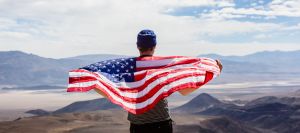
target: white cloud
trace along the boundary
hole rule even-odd
[[[263,39],[270,38],[272,36],[269,34],[257,34],[259,35],[255,35],[254,38],[259,39]]]
[[[223,7],[234,6],[233,0],[149,0],[154,3],[155,3],[156,6],[165,7],[180,7],[197,6],[214,6]]]
[[[282,25],[270,23],[263,23],[247,22],[243,22],[231,20],[222,21],[220,20],[214,20],[210,21],[204,21],[201,25],[201,29],[198,30],[203,34],[208,34],[213,36],[226,35],[236,34],[243,33],[263,32],[266,32],[273,31],[282,27]]]
[[[300,15],[300,0],[288,0],[282,1],[278,0],[274,0],[274,2],[273,0],[269,6],[269,8],[274,12],[271,12],[275,15],[280,16],[284,16],[299,17]]]
[[[14,21],[10,19],[4,18],[0,18],[0,29],[4,29],[5,28],[10,27],[16,24],[15,21]]]
[[[217,53],[223,55],[244,55],[251,54],[258,51],[263,51],[267,50],[272,51],[276,50],[289,51],[298,50],[300,49],[300,45],[295,43],[296,44],[290,43],[261,43],[257,42],[241,43],[238,44],[234,43],[218,43],[218,44],[207,42],[197,42],[199,43],[191,44],[184,44],[180,46],[176,46],[179,47],[176,49],[172,49],[173,54],[177,54],[179,53],[182,55],[194,56],[202,54]],[[170,48],[164,45],[160,46],[157,52],[158,54],[165,55],[169,55],[165,53],[166,50],[170,50]],[[188,50],[184,50],[188,48],[191,48]]]
[[[31,35],[27,33],[18,32],[14,32],[4,31],[5,32],[0,32],[0,38],[5,38],[16,39],[20,39],[21,40],[26,39],[31,37]]]
[[[300,23],[299,23],[296,25],[285,27],[284,26],[283,30],[300,30]]]
[[[229,7],[234,5],[232,1],[178,0],[174,1],[168,0],[155,1],[139,0],[141,1],[129,0],[124,0],[120,1],[116,0],[80,0],[76,1],[70,0],[55,0],[51,1],[43,0],[0,0],[0,50],[21,50],[49,57],[63,57],[84,54],[107,53],[133,55],[137,54],[135,43],[137,32],[142,29],[147,28],[153,29],[158,35],[158,54],[163,55],[175,54],[182,55],[197,55],[204,51],[226,53],[230,52],[239,54],[242,50],[232,51],[232,48],[240,44],[228,44],[228,49],[224,45],[212,44],[205,40],[204,36],[232,35],[242,33],[264,32],[275,31],[284,27],[283,25],[271,23],[242,22],[233,20],[219,19],[213,20],[193,17],[173,16],[163,13],[164,10],[187,6],[202,6],[207,5],[225,7],[223,12],[228,12],[227,14],[218,12],[214,17],[228,18],[243,17],[243,14],[232,14],[235,10]]]
[[[230,7],[222,8],[219,10],[213,11],[209,13],[212,14],[217,14],[221,16],[225,16],[224,18],[228,18],[226,16],[251,15],[260,15],[265,16],[268,18],[274,18],[274,16],[278,16],[295,17],[300,17],[300,0],[275,0],[264,7],[260,6],[256,6],[256,3],[251,3],[252,7],[246,8],[240,8]],[[204,16],[209,16],[209,14],[207,15],[204,14]],[[245,17],[247,16],[242,16]]]

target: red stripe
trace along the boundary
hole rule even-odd
[[[81,82],[85,82],[97,80],[95,77],[89,76],[83,76],[81,77],[69,77],[69,84],[77,83]]]
[[[139,74],[135,74],[134,77],[134,81],[139,81],[143,79],[148,75],[150,74],[150,71],[146,71],[144,72]]]
[[[67,88],[67,92],[84,92],[91,91],[89,90],[96,88],[92,86],[96,86],[94,85],[91,86],[85,87],[69,87]]]

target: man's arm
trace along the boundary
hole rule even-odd
[[[96,88],[94,90],[105,98],[107,98],[107,95],[100,90]]]
[[[221,72],[223,68],[223,66],[220,60],[216,60],[218,67],[219,65],[220,71]]]

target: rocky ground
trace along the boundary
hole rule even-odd
[[[79,113],[67,113],[54,115],[40,116],[21,118],[13,121],[5,122],[0,122],[0,133],[84,133],[112,133],[116,132],[121,133],[129,133],[129,123],[127,120],[127,114],[125,111],[117,110],[106,110],[104,111],[99,111]],[[216,117],[200,116],[177,114],[173,114],[174,126],[174,133],[187,133],[185,132],[193,133],[204,132],[215,133],[219,133],[237,131],[241,131],[247,133],[252,133],[259,132],[258,130],[245,126],[226,118],[220,117]],[[223,122],[222,125],[218,123]]]

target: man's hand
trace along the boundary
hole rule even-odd
[[[221,72],[223,68],[222,64],[220,60],[216,60],[218,67],[219,65],[220,71]]]

